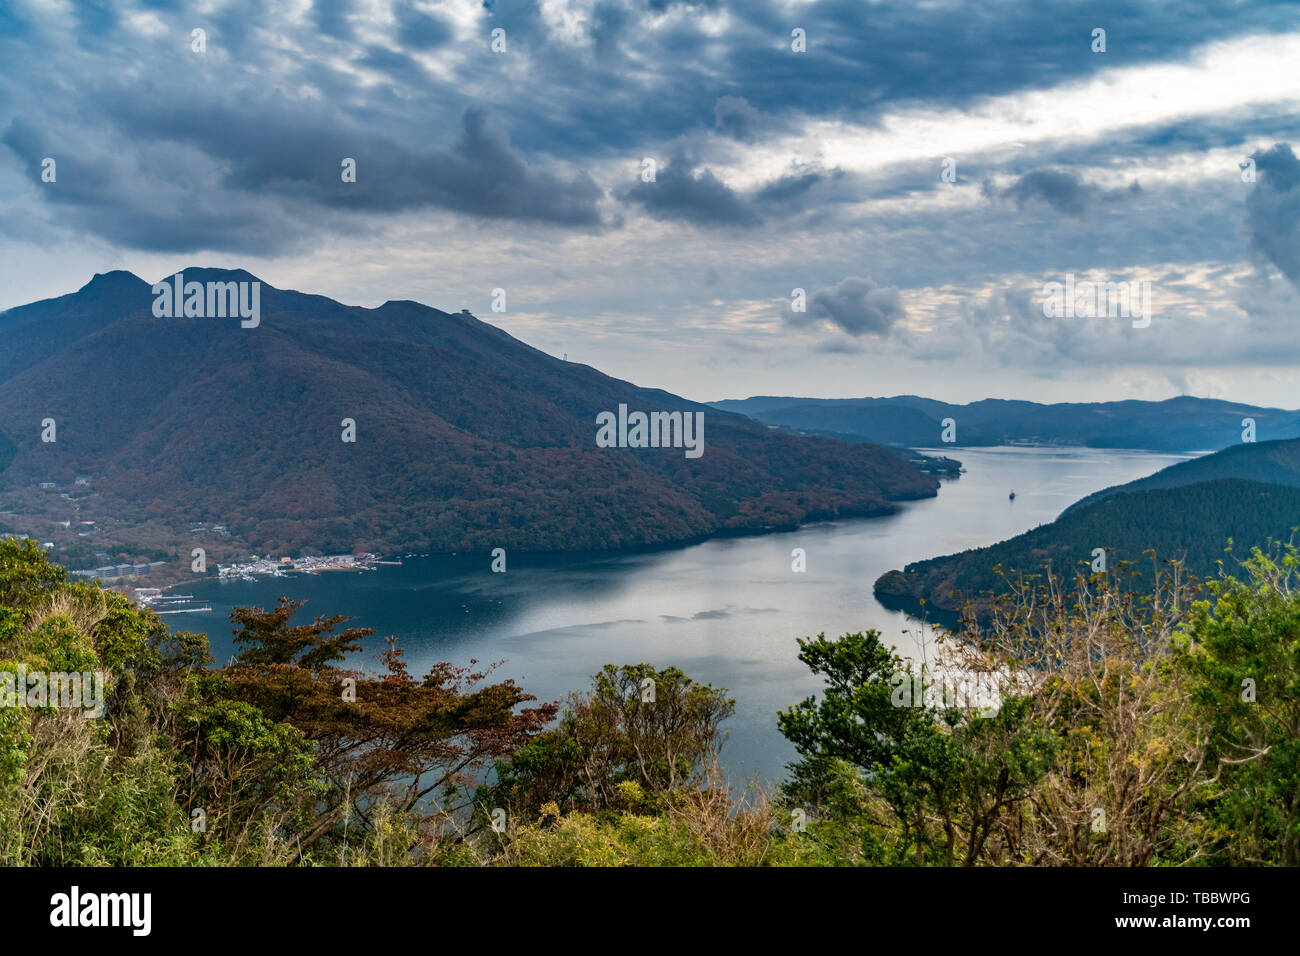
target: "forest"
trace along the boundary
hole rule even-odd
[[[1005,593],[1009,580],[1043,580],[1050,572],[1071,580],[1078,570],[1093,570],[1097,548],[1105,551],[1105,571],[1142,587],[1160,567],[1177,567],[1182,574],[1204,580],[1216,576],[1221,561],[1232,561],[1229,547],[1242,554],[1273,541],[1289,541],[1300,518],[1300,488],[1233,478],[1227,478],[1176,487],[1118,492],[1081,507],[1072,507],[1055,521],[996,544],[908,564],[902,571],[890,571],[875,582],[875,593],[883,601],[914,608],[921,602],[939,612],[955,612],[987,605],[992,595]],[[1158,565],[1145,558],[1148,552],[1160,556]]]

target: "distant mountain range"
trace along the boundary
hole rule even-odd
[[[994,545],[917,562],[884,575],[875,582],[875,594],[886,605],[915,611],[921,599],[938,612],[953,612],[970,599],[978,603],[982,592],[1002,593],[1007,589],[1003,575],[1043,575],[1047,569],[1069,581],[1078,570],[1088,570],[1095,548],[1105,548],[1108,569],[1116,570],[1120,561],[1137,562],[1132,569],[1144,577],[1151,564],[1142,554],[1151,549],[1160,561],[1176,559],[1201,579],[1217,574],[1221,558],[1231,571],[1236,563],[1224,553],[1230,541],[1238,558],[1247,556],[1252,547],[1289,539],[1300,522],[1300,440],[1244,443],[1198,459],[1177,463],[1145,478],[1103,490],[1072,505],[1057,520]]]
[[[410,301],[390,301],[375,309],[346,306],[328,298],[260,285],[260,322],[246,329],[238,318],[156,318],[150,283],[121,271],[97,276],[75,293],[0,312],[0,531],[29,533],[56,542],[55,554],[85,568],[108,554],[188,555],[191,543],[242,554],[363,549],[380,553],[482,549],[597,550],[662,545],[720,534],[787,528],[811,519],[890,513],[894,501],[934,496],[939,483],[888,448],[796,436],[659,390],[642,388],[543,353],[465,312],[447,313]],[[680,448],[597,448],[597,414],[617,411],[622,403],[632,411],[705,412],[704,454],[688,459]],[[184,269],[186,282],[258,282],[247,271]],[[344,418],[355,421],[356,443],[343,442]],[[56,431],[43,442],[44,422],[52,418]]]
[[[820,434],[914,448],[942,447],[943,421],[953,419],[955,445],[1041,444],[1168,451],[1212,451],[1241,442],[1243,418],[1253,418],[1258,440],[1300,437],[1300,412],[1185,396],[1157,402],[1127,400],[1118,402],[1041,404],[1032,402],[991,399],[960,405],[914,396],[850,399],[818,399],[764,396],[710,403],[718,409],[745,414],[761,422],[808,434]]]

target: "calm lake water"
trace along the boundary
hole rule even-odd
[[[778,779],[795,753],[776,730],[776,711],[819,691],[819,683],[797,659],[796,637],[877,629],[906,656],[915,654],[914,625],[875,601],[871,588],[878,575],[916,560],[993,543],[1054,519],[1063,509],[1088,493],[1154,472],[1187,456],[1109,450],[1002,447],[942,450],[962,461],[968,473],[943,485],[937,498],[905,504],[896,516],[816,524],[795,532],[713,541],[676,550],[637,554],[534,557],[510,554],[507,573],[490,573],[490,555],[414,558],[367,573],[327,573],[248,582],[208,582],[180,589],[211,605],[214,612],[168,616],[173,628],[206,632],[219,662],[234,652],[227,615],[235,605],[272,606],[281,594],[309,601],[300,616],[346,614],[375,631],[357,666],[377,665],[376,656],[388,634],[398,637],[413,674],[422,674],[432,662],[504,661],[495,674],[513,678],[543,701],[588,687],[590,676],[607,663],[675,665],[697,680],[727,688],[738,703],[721,756],[733,778]],[[791,571],[791,550],[806,550],[807,573]]]

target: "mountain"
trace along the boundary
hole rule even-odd
[[[855,440],[870,440],[881,444],[905,447],[940,445],[941,423],[918,409],[900,405],[830,405],[804,404],[772,409],[756,416],[759,421],[799,431]],[[993,444],[991,435],[963,434],[964,444]]]
[[[1041,575],[1048,569],[1069,583],[1078,570],[1088,570],[1095,548],[1105,548],[1108,570],[1117,570],[1121,561],[1137,562],[1130,570],[1145,578],[1152,565],[1143,552],[1153,550],[1158,560],[1178,559],[1200,579],[1214,575],[1231,539],[1235,553],[1244,556],[1252,546],[1290,538],[1293,527],[1300,524],[1300,488],[1227,477],[1195,484],[1122,492],[1069,511],[1053,522],[991,546],[912,563],[900,571],[890,571],[875,582],[875,594],[887,606],[914,611],[921,600],[941,613],[957,611],[966,599],[976,599],[984,592],[1001,593],[1007,591],[999,566],[1013,581],[1017,573]]]
[[[758,421],[800,431],[851,435],[880,443],[913,447],[940,446],[943,420],[951,418],[956,424],[954,444],[969,446],[1030,443],[1178,451],[1203,451],[1223,448],[1241,442],[1243,418],[1254,418],[1260,439],[1300,438],[1300,412],[1183,396],[1159,402],[1134,401],[1047,404],[990,399],[959,405],[913,396],[852,399],[820,399],[762,396],[711,403],[718,409],[749,415]]]
[[[1232,478],[1290,486],[1300,486],[1300,440],[1277,440],[1261,442],[1240,443],[1212,454],[1171,465],[1152,475],[1095,492],[1070,506],[1063,515],[1088,506],[1104,498],[1128,492],[1178,487],[1217,479]]]
[[[114,552],[188,558],[192,543],[239,553],[289,553],[302,550],[453,551],[474,549],[595,550],[670,544],[722,533],[754,532],[832,516],[887,514],[895,501],[935,495],[938,483],[888,448],[783,434],[753,421],[551,357],[465,312],[451,314],[410,301],[391,301],[371,310],[260,283],[260,325],[245,329],[238,318],[156,318],[150,284],[127,272],[96,276],[78,292],[0,312],[0,530],[38,534],[83,566]],[[602,448],[595,445],[597,415],[622,405],[631,411],[704,412],[704,454],[690,459],[681,448]],[[184,269],[186,282],[258,282],[247,271]],[[355,420],[356,443],[343,442],[343,419]],[[55,419],[55,442],[41,441],[45,419]]]

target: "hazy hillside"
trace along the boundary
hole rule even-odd
[[[260,327],[242,329],[238,319],[154,318],[149,284],[126,272],[98,276],[75,294],[12,309],[0,316],[0,424],[16,447],[0,478],[0,530],[32,531],[58,539],[60,553],[82,553],[117,541],[173,549],[189,542],[188,529],[203,523],[226,525],[232,545],[264,553],[308,548],[447,551],[500,546],[544,550],[602,549],[678,542],[717,533],[754,531],[826,516],[887,513],[893,500],[934,495],[938,483],[885,448],[777,433],[757,423],[545,355],[474,317],[395,300],[371,310],[262,284]],[[705,411],[705,454],[689,460],[681,448],[597,448],[596,415],[624,403],[635,411]],[[187,268],[186,281],[253,281],[247,273]],[[340,441],[344,418],[356,420],[357,443]],[[41,442],[41,421],[57,422],[57,442]],[[98,522],[82,537],[76,521]]]
[[[1033,443],[1115,448],[1137,448],[1166,451],[1207,451],[1240,443],[1243,418],[1254,418],[1259,440],[1300,437],[1300,412],[1183,396],[1159,402],[1127,401],[1103,403],[1040,403],[989,399],[960,406],[915,396],[851,399],[817,399],[765,396],[712,403],[714,407],[747,415],[764,422],[803,430],[846,433],[888,444],[928,447],[940,444],[942,419],[951,418],[956,424],[955,445],[975,446],[1014,443]]]
[[[808,404],[771,409],[757,416],[760,421],[802,431],[831,435],[842,435],[889,445],[911,447],[941,445],[942,423],[917,409],[899,405],[830,405]],[[986,436],[979,442],[979,433],[965,436],[964,445],[992,444],[993,440]]]
[[[1070,512],[1055,521],[994,545],[908,564],[902,571],[890,571],[875,582],[875,594],[888,606],[911,608],[922,598],[933,608],[951,611],[985,591],[1002,592],[1006,588],[997,566],[1014,578],[1014,572],[1042,575],[1047,568],[1070,580],[1078,570],[1087,570],[1095,548],[1106,548],[1108,569],[1115,571],[1122,560],[1139,562],[1134,570],[1146,574],[1150,566],[1142,553],[1153,548],[1159,560],[1178,559],[1200,578],[1216,574],[1216,561],[1225,558],[1224,550],[1231,539],[1236,553],[1244,557],[1253,545],[1264,545],[1268,539],[1289,539],[1292,528],[1300,524],[1300,488],[1229,478],[1183,486],[1118,494]]]
[[[1063,515],[1088,506],[1104,498],[1124,492],[1176,487],[1224,478],[1233,478],[1291,486],[1300,486],[1300,440],[1279,440],[1253,443],[1239,443],[1215,453],[1175,464],[1151,475],[1128,483],[1107,488],[1086,497],[1067,508]]]

